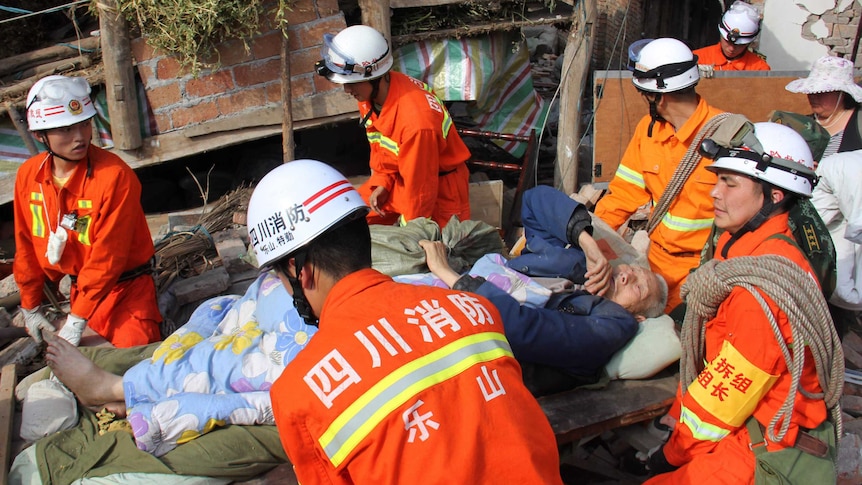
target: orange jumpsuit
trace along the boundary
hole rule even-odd
[[[141,204],[141,184],[132,169],[116,155],[91,145],[87,159],[80,161],[63,188],[58,189],[52,178],[52,157],[44,152],[27,160],[18,170],[15,184],[14,209],[16,251],[13,269],[23,308],[36,308],[41,304],[45,279],[57,282],[66,274],[76,278],[71,291],[71,313],[88,320],[87,325],[119,348],[142,345],[160,340],[158,324],[162,320],[157,305],[154,282],[150,272],[133,278],[135,270],[148,264],[155,251]],[[68,239],[60,260],[52,266],[45,255],[50,231],[66,230],[58,227],[61,216],[75,212],[77,219],[74,230],[67,231]]]
[[[682,467],[673,472],[654,477],[648,484],[691,484],[717,483],[738,484],[753,483],[755,458],[749,448],[750,440],[744,421],[752,414],[765,428],[782,405],[789,391],[791,377],[768,320],[754,297],[744,289],[736,286],[718,309],[716,316],[706,324],[705,368],[682,398],[678,392],[676,408],[680,409],[680,419],[664,449],[665,457],[670,464]],[[795,246],[784,240],[769,237],[777,233],[793,239],[786,213],[772,217],[756,230],[740,237],[729,249],[728,258],[763,255],[780,255],[792,260],[817,281],[807,259]],[[784,438],[778,443],[768,442],[768,451],[776,451],[795,444],[800,427],[814,429],[828,417],[824,400],[808,398],[797,391],[791,422]],[[822,393],[817,376],[813,357],[808,349],[799,386],[811,393]],[[793,348],[788,317],[771,299],[761,292],[776,319],[789,348]],[[718,241],[716,259],[722,260],[721,251],[731,236],[725,232]]]
[[[372,269],[355,272],[337,282],[327,297],[320,318],[320,330],[287,367],[271,389],[274,417],[283,444],[301,484],[402,484],[437,483],[470,484],[487,483],[561,484],[558,451],[550,424],[536,401],[523,384],[520,368],[506,340],[499,312],[484,297],[441,288],[394,283],[391,278]]]
[[[715,71],[769,71],[770,67],[766,61],[750,50],[746,50],[742,56],[732,60],[728,60],[724,55],[719,43],[693,51],[693,53],[698,56],[698,64],[707,65],[713,65]]]
[[[646,116],[639,122],[614,177],[609,184],[609,193],[601,198],[594,213],[617,230],[640,207],[647,203],[657,203],[690,145],[703,125],[722,111],[710,106],[701,97],[695,112],[677,132],[669,122],[655,122],[652,137],[646,136],[651,117]],[[691,175],[659,224],[650,236],[651,243],[648,258],[652,270],[664,277],[669,287],[667,312],[680,304],[679,289],[690,271],[699,265],[701,252],[708,238],[713,222],[713,204],[710,193],[717,176],[704,168],[712,162],[704,157]]]
[[[390,84],[388,94],[379,115],[372,113],[366,122],[367,137],[370,143],[370,166],[372,174],[369,180],[358,189],[366,203],[375,187],[382,186],[389,192],[389,200],[380,207],[389,214],[383,218],[373,212],[369,214],[369,223],[393,224],[400,214],[407,221],[420,217],[431,218],[443,228],[454,214],[462,221],[470,219],[469,194],[469,171],[465,162],[470,156],[470,152],[460,137],[443,103],[424,83],[397,72],[390,72]],[[359,105],[360,116],[364,119],[371,109],[371,103],[362,101]]]

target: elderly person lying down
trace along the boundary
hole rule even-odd
[[[661,277],[642,266],[623,264],[611,267],[591,234],[590,216],[584,207],[561,192],[546,186],[539,186],[524,193],[522,215],[527,243],[521,256],[508,262],[508,267],[531,272],[533,276],[558,277],[585,282],[581,289],[572,288],[552,294],[543,305],[522,305],[497,282],[469,274],[460,275],[448,265],[447,249],[441,241],[419,241],[426,254],[428,268],[448,287],[477,293],[489,299],[499,310],[503,318],[506,334],[515,356],[524,366],[525,378],[534,393],[558,391],[563,388],[599,381],[602,370],[614,354],[633,338],[638,330],[638,322],[661,315],[667,300],[667,286]],[[548,368],[561,370],[563,374],[551,377],[557,385],[548,383]],[[545,367],[540,373],[532,365]],[[545,383],[529,381],[539,379]]]

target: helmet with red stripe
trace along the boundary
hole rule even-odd
[[[58,75],[51,75],[38,80],[29,91],[27,98],[27,116],[28,126],[31,131],[38,131],[69,126],[88,120],[97,114],[90,95],[91,89],[86,79],[79,77],[70,77]]]
[[[268,173],[258,184],[249,201],[247,221],[250,241],[261,267],[293,254],[327,231],[343,223],[365,215],[369,208],[349,181],[337,170],[322,162],[303,158],[283,164]]]

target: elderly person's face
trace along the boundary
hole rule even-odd
[[[748,45],[746,44],[734,44],[721,37],[720,40],[720,45],[723,53],[726,58],[731,59],[735,58],[741,55],[747,49]]]
[[[612,279],[611,286],[605,297],[618,304],[633,314],[641,314],[650,307],[658,296],[659,288],[655,273],[638,265],[619,264],[612,269]]]
[[[832,91],[823,93],[809,94],[807,95],[812,111],[818,119],[828,119],[838,108],[842,108],[841,99],[843,92],[839,91]]]

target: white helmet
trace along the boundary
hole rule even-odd
[[[760,30],[760,16],[757,10],[750,4],[737,0],[724,14],[721,21],[718,26],[721,37],[733,44],[750,44],[758,34]]]
[[[69,126],[89,119],[96,115],[96,111],[90,96],[91,89],[86,79],[79,77],[69,77],[58,75],[51,75],[38,80],[29,91],[27,98],[27,116],[28,126],[31,131],[37,131]]]
[[[247,223],[249,238],[261,267],[293,253],[338,224],[366,214],[368,209],[361,197],[348,180],[338,171],[325,163],[316,160],[302,159],[283,164],[269,172],[258,184],[249,200]]]
[[[657,93],[672,93],[695,85],[699,80],[699,72],[697,66],[697,58],[683,42],[672,38],[660,38],[650,42],[641,49],[637,55],[632,81],[637,88],[645,91]]]
[[[810,197],[817,180],[813,160],[809,146],[801,135],[793,129],[785,125],[769,122],[754,123],[754,134],[761,147],[754,150],[746,146],[739,148],[718,148],[714,163],[706,168],[712,171],[727,170],[739,173],[768,183],[804,197]]]
[[[322,50],[323,59],[316,63],[317,73],[336,83],[342,84],[363,82],[372,80],[382,76],[391,69],[393,61],[388,43],[382,34],[373,28],[363,25],[355,25],[346,28],[336,35],[325,34]]]

